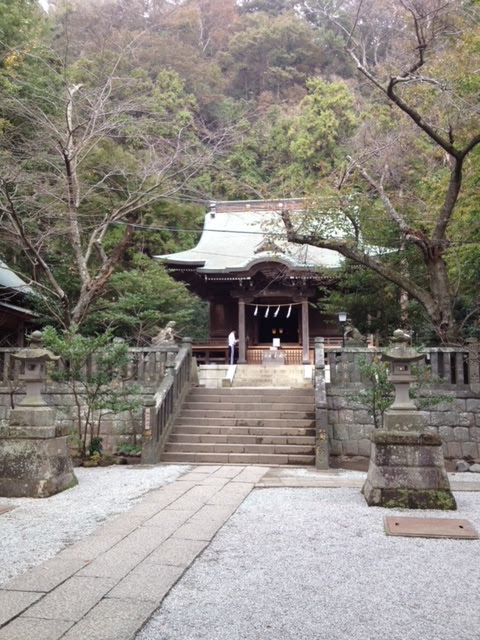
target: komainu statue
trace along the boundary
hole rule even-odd
[[[161,346],[167,346],[175,344],[176,340],[180,340],[182,337],[175,332],[176,321],[169,321],[166,325],[152,340],[152,346],[156,347]]]
[[[344,342],[345,346],[354,347],[363,347],[366,345],[367,339],[362,335],[358,329],[351,324],[347,324],[344,334]]]

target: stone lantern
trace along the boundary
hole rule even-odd
[[[19,379],[25,383],[26,394],[19,404],[10,412],[8,429],[0,438],[0,495],[6,497],[47,497],[77,484],[72,465],[69,450],[68,436],[57,432],[55,425],[55,410],[47,404],[41,394],[46,377],[46,364],[60,359],[41,345],[41,333],[35,330],[30,337],[30,346],[13,355],[22,364]]]
[[[455,500],[451,492],[448,477],[445,469],[441,437],[437,434],[426,430],[422,416],[409,396],[410,384],[416,380],[411,370],[412,364],[422,359],[424,356],[409,346],[409,338],[402,330],[396,330],[394,334],[391,347],[381,357],[390,363],[391,373],[389,378],[395,389],[395,400],[385,414],[383,429],[373,431],[371,435],[371,454],[367,478],[362,490],[363,495],[370,506],[379,506],[397,508],[440,509],[445,510],[456,509]]]
[[[9,422],[11,435],[15,434],[18,437],[28,437],[32,435],[36,437],[54,437],[55,433],[55,410],[48,406],[41,394],[46,378],[46,366],[48,362],[58,361],[60,357],[43,348],[41,331],[34,331],[30,337],[30,346],[14,354],[13,358],[20,361],[20,372],[18,378],[25,383],[25,396],[10,413]]]
[[[382,359],[390,363],[390,372],[389,381],[393,384],[395,391],[394,401],[385,416],[385,429],[406,431],[418,428],[423,429],[424,425],[422,417],[409,394],[410,384],[416,381],[416,377],[412,373],[412,364],[423,359],[425,356],[410,346],[410,337],[401,330],[396,330],[393,335],[391,347],[382,355]]]

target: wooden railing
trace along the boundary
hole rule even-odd
[[[284,347],[280,349],[284,355],[284,364],[289,365],[302,364],[302,347]],[[265,353],[270,351],[270,347],[253,347],[247,349],[247,364],[263,364]],[[313,350],[310,350],[310,362],[313,363]]]
[[[224,345],[211,344],[207,345],[193,345],[192,350],[193,355],[199,365],[218,364],[226,364],[228,361],[228,348]]]
[[[341,337],[336,336],[332,336],[330,337],[325,337],[323,338],[323,342],[324,348],[329,349],[334,348],[338,348],[342,347],[343,342],[343,338]]]
[[[215,345],[193,345],[192,349],[193,355],[196,359],[199,365],[218,364],[228,364],[228,350],[225,346]],[[297,346],[286,346],[281,348],[285,356],[285,365],[302,364],[302,348]],[[247,347],[246,354],[247,364],[262,364],[264,352],[271,350],[269,346],[260,346],[256,347]],[[310,363],[313,363],[313,347],[310,351]]]

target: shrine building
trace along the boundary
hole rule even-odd
[[[342,258],[337,252],[308,245],[298,245],[287,241],[285,228],[279,213],[287,209],[293,218],[302,215],[303,200],[288,199],[284,200],[221,201],[212,202],[210,210],[206,215],[202,234],[197,245],[192,249],[158,257],[165,265],[172,277],[186,283],[192,292],[210,302],[209,344],[194,346],[194,351],[200,362],[224,361],[228,335],[233,329],[238,333],[238,364],[261,363],[266,351],[275,346],[284,352],[285,364],[311,363],[313,359],[313,341],[318,336],[323,337],[327,346],[338,346],[342,340],[342,328],[335,317],[322,314],[317,305],[326,287],[332,287],[336,281],[336,273]]]
[[[24,346],[25,330],[30,328],[37,318],[36,314],[30,309],[27,301],[29,296],[33,296],[34,293],[30,286],[25,282],[11,269],[0,259],[0,347]]]

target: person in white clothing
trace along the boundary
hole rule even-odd
[[[230,365],[234,365],[235,347],[238,342],[238,339],[236,338],[236,334],[235,330],[232,330],[228,336],[228,360]]]

